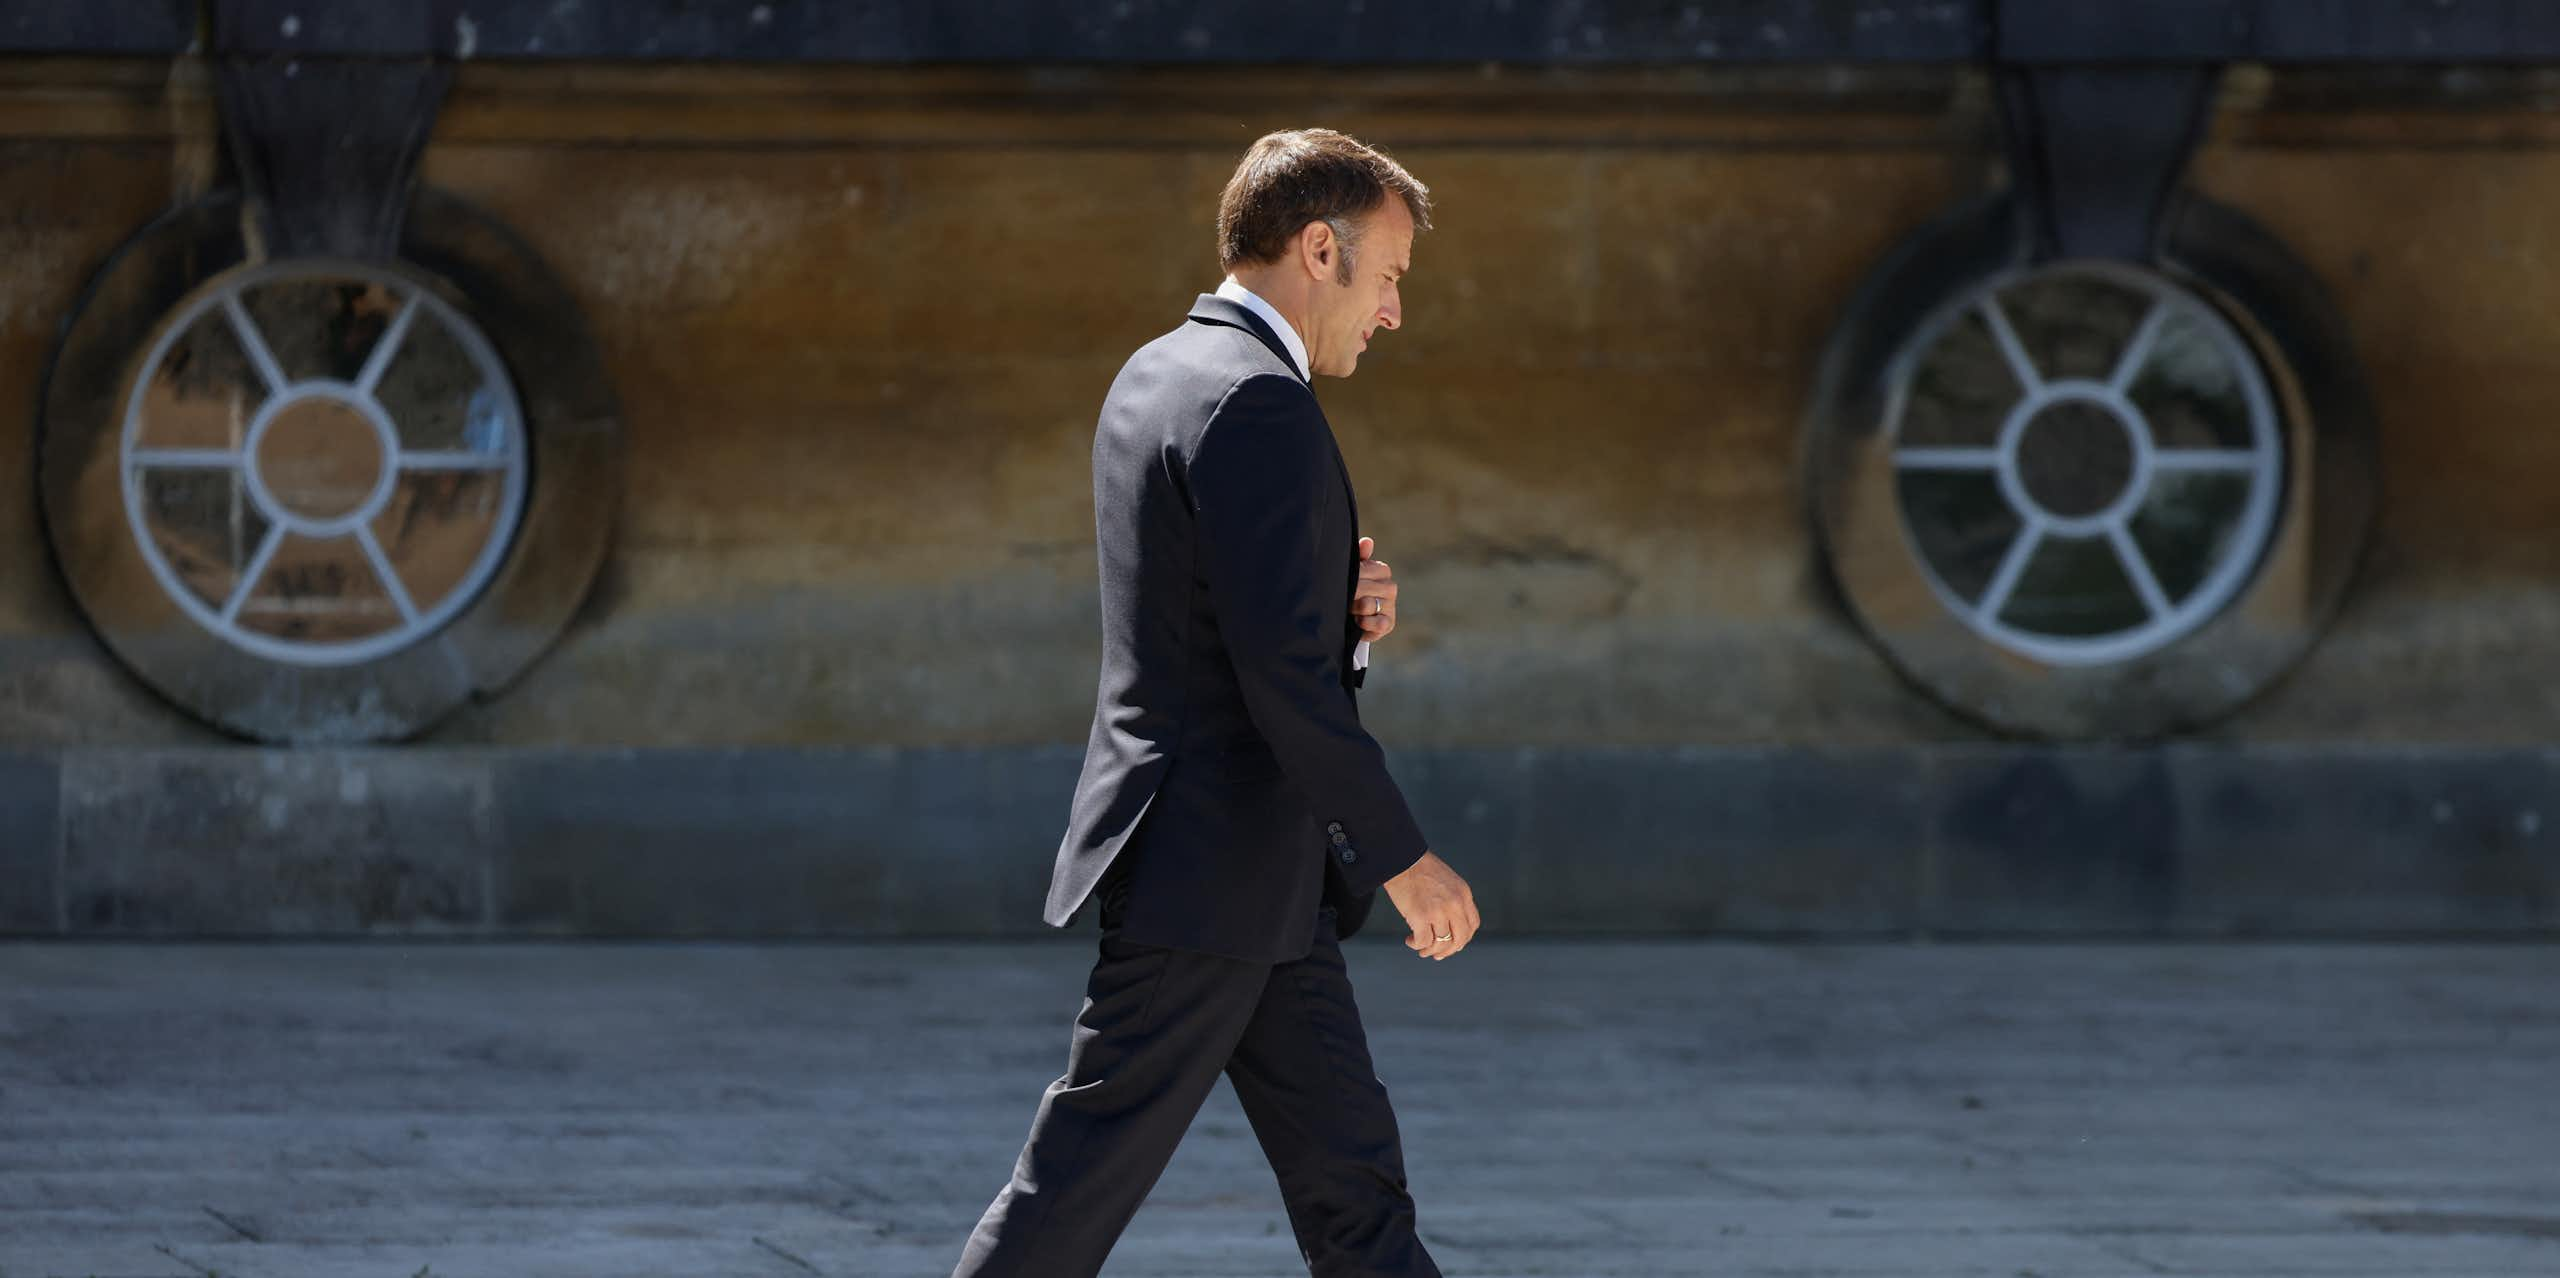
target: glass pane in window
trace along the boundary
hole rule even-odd
[[[305,278],[281,280],[253,286],[244,291],[242,304],[289,382],[310,379],[355,380],[376,342],[400,309],[401,301],[386,284],[349,279]]]
[[[433,607],[460,585],[472,565],[494,537],[504,504],[504,472],[494,470],[408,471],[400,477],[389,502],[373,524],[374,532],[421,613]]]
[[[1906,525],[1922,559],[1949,591],[1968,602],[1980,599],[2021,526],[2020,518],[2002,497],[1995,472],[1906,470],[1896,476]]]
[[[2164,449],[2244,449],[2251,446],[2250,411],[2242,381],[2243,371],[2195,314],[2179,309],[2165,319],[2128,395],[2149,421],[2156,447]]]
[[[199,317],[173,342],[144,385],[134,446],[147,449],[177,448],[236,450],[244,440],[250,423],[267,392],[222,312],[217,308]]]
[[[192,595],[217,611],[224,606],[244,569],[267,533],[268,523],[242,493],[232,468],[144,469],[138,478],[143,504],[143,521],[162,559]]]
[[[442,321],[422,311],[414,320],[399,350],[394,354],[376,393],[391,417],[404,449],[419,451],[468,451],[494,454],[503,451],[505,436],[501,396]]]
[[[354,404],[322,395],[290,401],[270,419],[252,459],[267,493],[290,516],[320,522],[353,516],[373,494],[390,459],[384,455],[382,434]]]
[[[1988,447],[1996,443],[2005,418],[2024,392],[1978,308],[1968,308],[1930,344],[1914,368],[1895,441],[1906,447]]]
[[[2196,472],[2164,472],[2155,476],[2152,488],[2130,522],[2133,536],[2169,599],[2181,602],[2203,582],[2226,552],[2250,494],[2252,479],[2248,473]]]
[[[2130,340],[2154,303],[2152,298],[2129,286],[2079,272],[2054,272],[2015,283],[1998,294],[1998,302],[2041,377],[2048,382],[2068,379],[2109,380]]]
[[[237,618],[242,628],[282,639],[321,642],[352,640],[387,631],[401,624],[401,616],[372,569],[361,544],[353,537],[312,538],[287,534],[256,588]]]
[[[2103,636],[2143,625],[2150,616],[2107,539],[2048,536],[2037,547],[1999,619],[2005,623],[2030,632],[2059,637]]]
[[[2123,498],[2133,478],[2134,445],[2126,427],[2113,413],[2093,402],[2065,399],[2042,410],[2024,426],[2018,442],[2017,463],[2020,483],[2032,501],[2050,513],[2067,519],[2095,516]]]

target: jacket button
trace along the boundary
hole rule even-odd
[[[1355,863],[1359,857],[1356,851],[1346,846],[1341,848],[1338,855],[1341,863],[1347,866]]]
[[[1347,845],[1348,841],[1347,834],[1337,829],[1330,836],[1330,841],[1337,846]]]
[[[1328,833],[1338,835],[1344,833],[1344,827],[1342,823],[1337,821],[1327,823],[1326,829]]]

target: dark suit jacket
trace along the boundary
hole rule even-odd
[[[1349,478],[1323,412],[1276,337],[1244,306],[1203,294],[1183,326],[1140,349],[1121,370],[1101,410],[1093,456],[1104,647],[1096,710],[1068,828],[1058,852],[1044,917],[1063,927],[1110,872],[1124,940],[1261,961],[1288,961],[1308,952],[1319,906],[1331,904],[1346,935],[1364,918],[1379,885],[1416,862],[1427,845],[1357,710],[1350,656],[1359,631],[1349,612],[1357,571],[1357,519]]]

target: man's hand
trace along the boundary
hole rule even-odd
[[[1405,944],[1423,957],[1440,960],[1462,951],[1480,928],[1480,919],[1468,884],[1436,854],[1426,851],[1419,861],[1383,885],[1385,892],[1410,928]]]
[[[1358,621],[1365,639],[1374,641],[1388,635],[1395,627],[1397,587],[1387,563],[1374,559],[1375,539],[1363,536],[1357,541],[1361,559],[1352,607],[1353,616]]]

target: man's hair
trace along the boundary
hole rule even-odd
[[[1385,153],[1331,129],[1306,129],[1268,133],[1247,150],[1222,194],[1217,223],[1221,268],[1231,271],[1243,265],[1278,262],[1293,237],[1310,222],[1325,221],[1343,244],[1336,282],[1348,283],[1359,217],[1380,208],[1391,193],[1404,201],[1418,232],[1429,228],[1430,199],[1427,188]]]

